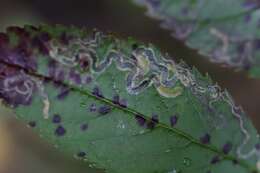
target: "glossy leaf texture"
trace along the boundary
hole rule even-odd
[[[174,32],[171,34],[178,39],[183,40],[188,47],[198,50],[198,52],[208,58],[210,61],[223,64],[225,66],[246,70],[251,77],[260,77],[260,11],[259,9],[260,3],[256,0],[133,0],[138,4],[145,6],[148,10],[147,14],[151,17],[161,20],[162,22],[161,26]]]
[[[154,45],[137,42],[132,37],[125,40],[119,39],[110,34],[71,27],[43,25],[39,27],[27,26],[23,28],[13,27],[8,28],[6,33],[0,33],[0,96],[7,106],[11,107],[17,116],[44,139],[65,153],[72,154],[75,158],[91,162],[91,166],[104,169],[108,172],[127,173],[150,173],[155,172],[184,173],[220,173],[224,172],[237,173],[247,173],[258,172],[260,149],[259,137],[256,130],[241,108],[235,105],[230,95],[225,91],[221,91],[220,87],[212,82],[208,76],[203,76],[194,68],[190,68],[183,62],[175,62],[166,54],[161,53]]]

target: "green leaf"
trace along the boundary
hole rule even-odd
[[[259,1],[251,0],[202,0],[198,1],[194,0],[133,0],[138,4],[147,7],[149,16],[161,20],[162,22],[161,26],[174,32],[171,34],[178,39],[183,40],[188,47],[198,50],[198,52],[208,58],[210,61],[223,64],[230,67],[246,70],[250,76],[259,78],[260,60],[260,43],[259,20],[260,18]]]
[[[259,168],[260,143],[257,132],[241,108],[236,106],[227,91],[221,91],[218,85],[214,84],[208,76],[204,77],[194,68],[190,69],[184,62],[176,63],[151,44],[147,45],[130,38],[126,40],[117,39],[112,35],[96,31],[90,31],[73,27],[55,26],[42,26],[38,27],[26,26],[24,28],[12,27],[8,28],[6,33],[0,34],[0,96],[8,106],[14,110],[18,118],[25,122],[43,138],[65,153],[73,154],[75,158],[92,162],[91,166],[104,169],[108,172],[139,173],[165,172],[206,173],[210,172],[217,173],[227,172],[240,173],[256,172]]]

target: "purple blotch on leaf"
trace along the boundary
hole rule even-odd
[[[59,94],[57,95],[57,99],[62,100],[67,96],[68,96],[68,95],[70,91],[70,89],[66,87],[62,87]]]
[[[66,132],[66,130],[63,126],[59,125],[56,129],[55,131],[55,135],[61,137],[59,136],[64,136]]]
[[[88,124],[86,123],[82,124],[81,124],[80,128],[82,131],[86,131],[88,128]]]
[[[207,132],[204,136],[200,137],[200,142],[204,144],[209,144],[210,142],[211,137]]]
[[[159,123],[159,120],[158,115],[153,115],[151,119],[151,121],[152,121],[157,124]]]
[[[137,122],[140,126],[144,126],[146,122],[146,119],[144,118],[140,115],[135,115],[135,118]]]
[[[119,101],[119,105],[124,108],[127,108],[127,100],[126,99],[122,99]]]
[[[153,115],[150,121],[147,122],[147,128],[150,129],[154,129],[155,127],[159,122],[158,115]]]
[[[37,68],[37,64],[35,59],[32,55],[32,50],[30,47],[30,41],[27,34],[25,34],[26,32],[23,34],[19,35],[19,41],[17,45],[9,45],[9,39],[7,35],[1,34],[0,41],[0,59],[4,61],[5,62],[20,66],[29,70],[35,71]],[[16,31],[19,32],[21,31]]]
[[[90,113],[91,112],[95,112],[97,109],[97,108],[96,104],[92,103],[89,108]]]
[[[102,106],[100,106],[98,110],[99,114],[104,115],[109,114],[107,113],[111,112],[111,110],[112,110],[110,106],[104,105]]]
[[[178,121],[178,117],[175,115],[174,115],[170,117],[170,123],[173,128],[177,123]]]
[[[228,142],[225,144],[224,145],[222,148],[223,153],[224,151],[224,154],[228,154],[232,149],[232,143]]]
[[[112,102],[115,104],[119,104],[120,100],[120,99],[119,95],[115,95],[114,97],[113,95]]]
[[[256,150],[260,151],[260,143],[259,143],[255,145]]]
[[[113,103],[122,107],[125,108],[127,107],[127,100],[125,99],[120,99],[120,96],[119,95],[115,95],[114,97],[113,95],[112,101]]]
[[[92,93],[94,95],[98,97],[103,97],[103,95],[101,91],[98,87],[94,87]]]
[[[86,84],[90,84],[92,81],[92,77],[88,75],[84,78],[83,82]]]
[[[53,119],[52,117],[52,122],[56,124],[60,123],[61,121],[61,116],[58,114],[54,114]]]

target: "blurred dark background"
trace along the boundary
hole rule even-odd
[[[153,20],[144,15],[145,9],[136,6],[129,0],[0,0],[0,30],[4,30],[8,26],[12,25],[37,24],[43,23],[60,24],[82,26],[89,28],[97,28],[104,31],[109,31],[123,38],[130,36],[144,42],[151,42],[160,48],[163,52],[167,52],[176,60],[183,59],[191,66],[196,66],[202,74],[208,72],[214,81],[216,81],[223,89],[226,88],[230,92],[237,104],[242,106],[252,120],[256,127],[260,130],[260,116],[257,115],[260,110],[260,80],[252,79],[248,78],[245,72],[241,71],[237,72],[233,69],[228,69],[212,63],[208,62],[207,59],[198,55],[196,51],[186,48],[182,42],[170,37],[170,32],[159,27],[159,21]],[[42,144],[38,137],[30,132],[22,125],[13,120],[6,120],[5,124],[0,125],[0,133],[1,137],[0,148],[0,173],[31,173],[36,172],[41,173],[46,172],[50,173],[65,172],[87,172],[89,168],[84,168],[84,164],[71,160],[66,160],[61,157],[46,144]],[[42,145],[41,149],[32,146]],[[0,113],[4,112],[1,108]]]

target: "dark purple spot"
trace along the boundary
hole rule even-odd
[[[260,150],[260,143],[259,143],[255,145],[256,150]]]
[[[210,138],[211,138],[209,134],[207,132],[204,136],[200,137],[200,142],[204,144],[209,144],[210,142]]]
[[[86,153],[82,151],[80,151],[77,155],[78,157],[83,158],[86,156]]]
[[[119,101],[119,105],[124,108],[127,108],[127,100],[126,99],[122,99]]]
[[[66,87],[62,87],[60,92],[57,96],[57,97],[59,100],[63,100],[67,95],[68,97],[68,95],[70,91],[70,89]]]
[[[112,102],[115,104],[119,104],[120,100],[120,99],[119,95],[115,95],[114,97],[113,95]]]
[[[92,81],[92,77],[88,75],[87,75],[84,80],[85,85],[86,84],[90,84]]]
[[[81,124],[80,128],[82,131],[86,131],[88,128],[88,124],[84,123],[85,124]]]
[[[137,122],[140,126],[144,126],[146,122],[146,119],[144,118],[140,115],[135,115],[135,118]]]
[[[111,109],[112,110],[110,106],[104,105],[105,106],[100,106],[98,110],[98,111],[101,115],[105,115],[109,113],[110,111],[111,113]]]
[[[173,128],[177,123],[178,121],[178,118],[175,114],[174,116],[171,116],[170,119],[170,123]]]
[[[94,104],[91,104],[89,108],[90,112],[94,112],[98,109],[97,108],[96,104],[92,103]]]
[[[94,87],[92,93],[94,95],[98,97],[103,97],[103,95],[101,91],[98,87]]]
[[[148,122],[147,123],[147,128],[151,130],[155,128],[156,124],[154,121],[150,121]]]
[[[215,164],[219,162],[220,160],[219,156],[214,156],[211,160],[210,164],[211,162],[211,164]]]
[[[152,121],[157,124],[159,123],[159,120],[158,115],[153,115],[151,119],[151,121]]]
[[[64,127],[60,126],[58,126],[55,131],[55,135],[57,136],[61,136],[65,135],[66,131],[66,129]]]
[[[79,64],[82,70],[87,70],[89,66],[89,62],[88,59],[83,59],[83,58],[79,60]]]
[[[222,148],[223,153],[224,151],[224,154],[228,154],[232,149],[232,143],[228,142],[225,144],[224,145]]]
[[[55,114],[52,119],[52,122],[56,124],[60,123],[61,121],[61,116],[57,114]]]
[[[31,121],[27,123],[29,124],[28,125],[32,128],[36,127],[36,122],[35,121]]]

